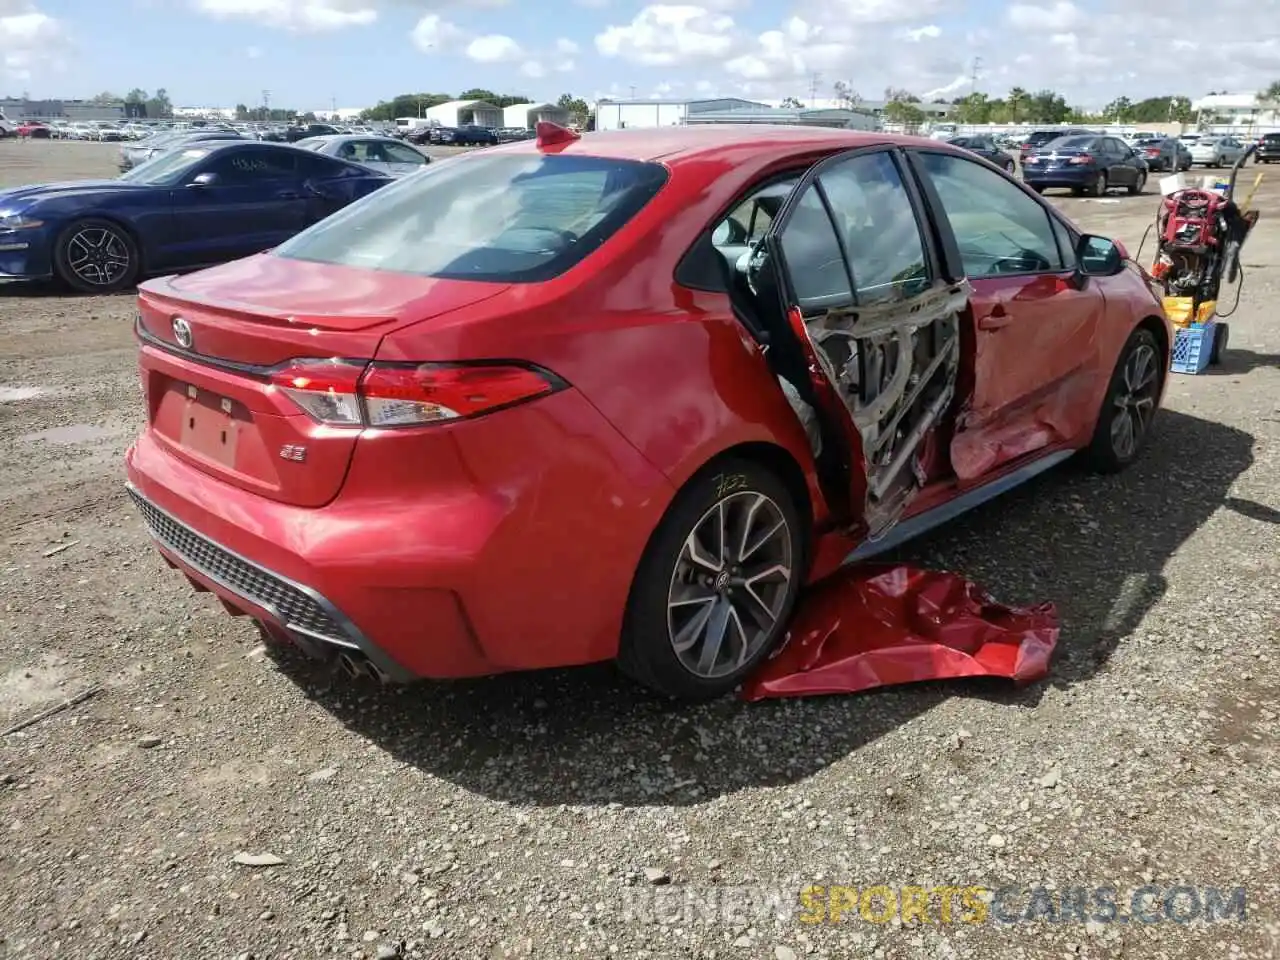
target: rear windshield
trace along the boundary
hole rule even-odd
[[[1090,149],[1095,142],[1096,138],[1092,136],[1066,136],[1054,140],[1047,145],[1055,150],[1085,150]]]
[[[1037,145],[1044,144],[1057,139],[1063,136],[1062,131],[1041,131],[1034,132],[1027,138],[1026,143],[1033,145]]]
[[[1271,133],[1263,136],[1262,141],[1269,143],[1280,143],[1280,133]]]
[[[544,281],[558,276],[603,244],[654,196],[667,179],[666,169],[659,164],[597,157],[519,154],[459,157],[426,166],[422,174],[396,182],[301,233],[274,251],[284,258],[448,279],[512,283]]]

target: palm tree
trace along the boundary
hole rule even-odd
[[[1028,93],[1024,88],[1018,87],[1014,87],[1010,91],[1007,98],[1007,102],[1009,106],[1011,119],[1013,122],[1017,122],[1019,106],[1027,101],[1029,97]]]
[[[1275,103],[1280,101],[1280,79],[1271,83],[1265,90],[1261,91],[1259,98],[1264,101]]]

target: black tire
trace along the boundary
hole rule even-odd
[[[1105,197],[1109,188],[1108,179],[1105,172],[1100,172],[1090,186],[1090,191],[1091,195],[1098,198]]]
[[[1139,327],[1131,334],[1118,358],[1098,415],[1093,436],[1089,445],[1083,452],[1088,465],[1097,472],[1107,474],[1120,472],[1136,460],[1145,444],[1158,407],[1159,392],[1167,372],[1161,362],[1162,355],[1154,334],[1146,327]],[[1154,379],[1150,387],[1151,395],[1150,411],[1137,434],[1135,443],[1129,448],[1117,442],[1115,426],[1120,414],[1128,410],[1119,403],[1119,398],[1128,392],[1125,375],[1127,366],[1139,351],[1148,351],[1154,371]]]
[[[1213,366],[1220,365],[1229,341],[1229,324],[1220,322],[1215,325],[1215,335],[1211,350],[1209,363]]]
[[[632,679],[662,695],[684,701],[700,701],[716,698],[734,690],[772,650],[784,635],[808,568],[809,530],[787,486],[768,468],[749,460],[725,459],[702,471],[680,491],[652,536],[634,578],[625,616],[617,664]],[[682,662],[673,642],[668,605],[672,589],[677,578],[686,541],[719,504],[756,495],[767,497],[787,525],[783,534],[790,559],[790,577],[778,590],[778,614],[770,629],[762,632],[765,638],[743,663],[718,676],[700,676]]]
[[[1030,188],[1037,194],[1043,194],[1046,188],[1042,186],[1036,185],[1031,185]]]
[[[104,294],[118,292],[134,284],[141,272],[141,259],[138,247],[128,230],[113,221],[90,218],[71,223],[59,236],[54,247],[54,268],[59,279],[74,290],[85,293]],[[103,276],[103,283],[94,283],[84,275],[93,271],[78,270],[74,261],[77,237],[104,235],[105,252],[115,255],[110,261],[104,260],[98,271]]]
[[[1135,184],[1127,188],[1128,195],[1140,195],[1146,186],[1147,178],[1147,173],[1139,173],[1139,178]]]

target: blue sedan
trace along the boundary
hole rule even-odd
[[[0,191],[0,279],[58,279],[79,292],[104,293],[125,289],[143,275],[184,271],[244,257],[274,247],[314,223],[394,180],[363,166],[289,146],[245,141],[200,143],[160,155],[114,180],[53,183]]]

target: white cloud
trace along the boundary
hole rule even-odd
[[[373,0],[194,0],[197,10],[218,19],[242,19],[277,28],[302,31],[328,31],[372,24],[376,21],[378,14]]]
[[[1084,22],[1085,17],[1081,10],[1067,0],[1060,0],[1050,6],[1016,3],[1010,6],[1006,13],[1006,19],[1014,28],[1030,32],[1043,31],[1062,32]]]
[[[22,82],[31,79],[35,68],[56,59],[56,52],[64,38],[62,23],[28,3],[0,1],[0,77]]]
[[[609,26],[595,38],[596,49],[605,57],[617,57],[645,65],[667,67],[723,58],[733,50],[735,43],[733,18],[725,14],[717,13],[703,6],[658,4],[644,7],[629,24]]]
[[[524,55],[520,46],[512,37],[496,34],[487,34],[475,38],[468,44],[465,52],[467,57],[479,63],[486,64],[506,63],[518,60]]]
[[[446,21],[439,14],[428,14],[420,19],[410,34],[411,43],[421,51],[451,52],[449,48],[461,43],[465,36],[462,30],[450,21]]]
[[[502,34],[474,34],[433,12],[421,18],[410,34],[411,41],[420,51],[441,54],[461,53],[470,60],[482,65],[519,64],[519,71],[522,76],[532,79],[541,79],[553,72],[568,73],[575,69],[574,55],[579,49],[577,44],[567,38],[557,39],[552,52],[543,57],[536,51],[525,49],[515,38]]]
[[[941,36],[942,31],[938,26],[931,24],[925,26],[905,31],[905,38],[911,42],[920,42],[926,39],[936,39]]]

